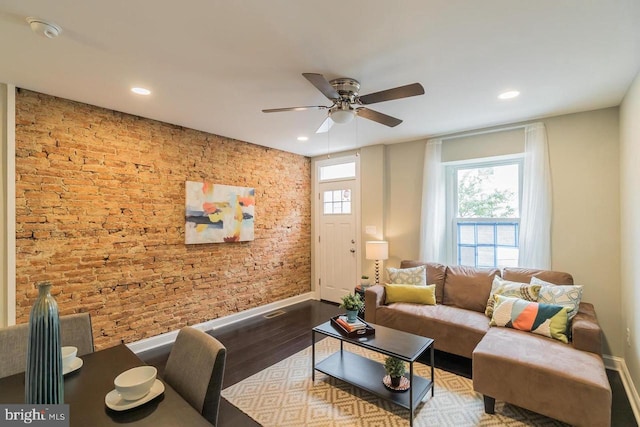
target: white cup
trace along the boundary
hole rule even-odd
[[[61,349],[63,368],[68,368],[76,357],[78,351],[77,347],[71,346],[62,346]]]

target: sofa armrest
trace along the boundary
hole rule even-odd
[[[591,303],[580,302],[579,311],[573,319],[571,328],[572,332],[572,341],[573,347],[577,349],[594,353],[602,356],[602,331],[596,316],[594,307]]]
[[[385,297],[385,289],[383,285],[375,285],[370,287],[365,290],[365,321],[373,323],[376,323],[376,312],[378,307],[384,305]]]

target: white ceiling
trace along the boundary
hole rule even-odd
[[[243,0],[107,0],[0,0],[0,82],[283,150],[310,156],[373,144],[401,142],[441,134],[542,117],[618,105],[640,67],[640,0],[398,0]],[[329,79],[348,76],[361,81],[361,95],[415,82],[423,84],[426,95],[370,105],[373,109],[405,120],[394,129],[360,118],[348,125],[335,125],[329,133],[314,135],[327,111],[312,111],[263,114],[264,108],[331,104],[300,74],[304,72],[322,73]],[[62,36],[49,40],[32,33],[24,18],[34,16],[53,21],[63,28]],[[521,96],[509,101],[498,101],[497,94],[508,89],[519,89]],[[135,96],[128,89],[140,85],[154,91],[150,97]],[[295,140],[300,135],[310,136],[306,143]]]

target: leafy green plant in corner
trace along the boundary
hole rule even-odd
[[[406,371],[404,362],[400,359],[390,356],[385,359],[384,367],[387,374],[392,378],[397,377],[401,377]]]
[[[341,307],[347,310],[360,310],[364,307],[364,303],[358,295],[351,294],[347,294],[342,297],[342,302],[340,306]]]

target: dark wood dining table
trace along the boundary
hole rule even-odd
[[[160,378],[165,387],[164,393],[152,400],[138,407],[124,411],[115,411],[108,408],[105,403],[105,395],[115,388],[113,382],[117,375],[126,370],[145,363],[123,344],[82,356],[83,366],[76,371],[68,374],[64,377],[64,393],[65,401],[69,406],[71,427],[85,427],[112,426],[126,423],[132,426],[151,426],[155,427],[170,426],[187,426],[192,427],[212,425],[168,384]],[[24,404],[24,372],[0,379],[0,404]]]

